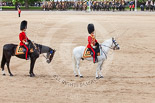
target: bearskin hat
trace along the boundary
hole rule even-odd
[[[87,30],[88,28],[88,32],[90,35],[93,31],[94,33],[95,28],[94,30],[94,25],[92,24],[88,24]]]
[[[20,29],[21,30],[27,29],[27,22],[28,21],[24,20],[21,22]]]

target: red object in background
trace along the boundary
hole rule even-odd
[[[19,15],[21,12],[20,8],[18,11]]]

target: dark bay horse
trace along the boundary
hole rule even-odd
[[[34,77],[36,75],[33,72],[33,70],[36,60],[39,56],[39,55],[43,53],[47,53],[47,55],[45,57],[47,61],[47,63],[50,63],[52,60],[56,50],[53,49],[47,46],[45,46],[38,44],[34,43],[30,41],[29,44],[29,48],[33,48],[33,52],[29,52],[30,60],[31,60],[30,65],[30,72],[29,70],[30,77]],[[16,49],[18,45],[12,44],[5,44],[3,47],[3,51],[1,65],[3,75],[5,75],[4,68],[5,64],[7,65],[8,71],[11,77],[12,76],[14,75],[11,73],[9,65],[11,57],[14,56],[19,57],[17,58],[25,59],[25,54],[17,55],[15,55]]]

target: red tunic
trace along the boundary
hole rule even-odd
[[[94,47],[96,45],[94,44],[98,41],[96,40],[94,34],[93,36],[89,35],[91,36],[88,36],[88,43],[87,47],[90,48],[92,48],[91,44],[93,44]]]
[[[135,8],[134,4],[133,3],[132,8]]]
[[[19,34],[20,46],[24,46],[26,50],[25,60],[26,59],[27,61],[28,52],[28,48],[23,42],[23,40],[26,42],[29,40],[26,35],[25,32],[22,32]]]
[[[88,43],[87,48],[90,48],[92,50],[93,54],[93,61],[95,64],[95,52],[91,45],[91,43],[94,47],[96,45],[94,44],[98,41],[96,40],[94,35],[90,35],[89,37],[88,35]]]
[[[28,39],[29,40],[26,35],[25,32],[22,32],[19,34],[20,46],[26,45],[22,42],[24,40],[26,43]]]

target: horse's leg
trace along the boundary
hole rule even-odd
[[[8,70],[8,71],[10,75],[10,76],[14,76],[13,75],[10,70],[9,63],[10,63],[11,55],[8,59],[7,57],[6,63]]]
[[[99,64],[98,65],[96,69],[96,79],[100,79],[99,78],[98,72],[100,71],[100,67],[102,63],[101,61],[97,63]]]
[[[3,76],[5,76],[5,73],[4,68],[3,66],[2,71]]]
[[[99,71],[100,78],[103,78],[102,71],[101,73],[103,62],[102,60],[102,64],[100,66],[100,73]]]
[[[74,65],[73,69],[75,77],[79,77],[78,76],[76,72],[76,68],[77,62],[74,56],[73,57],[73,62],[74,60],[73,67]]]
[[[28,73],[30,73],[30,77],[34,77],[35,75],[33,72],[34,65],[36,60],[36,58],[34,59],[35,58],[31,58],[30,68],[30,72]]]
[[[80,63],[80,60],[76,60],[77,62],[76,66],[77,64],[78,73],[81,79],[82,77],[83,79],[82,73],[81,75],[79,67]]]
[[[2,73],[4,75],[5,75],[4,68],[6,61],[6,59],[3,51],[3,55],[1,63]]]

